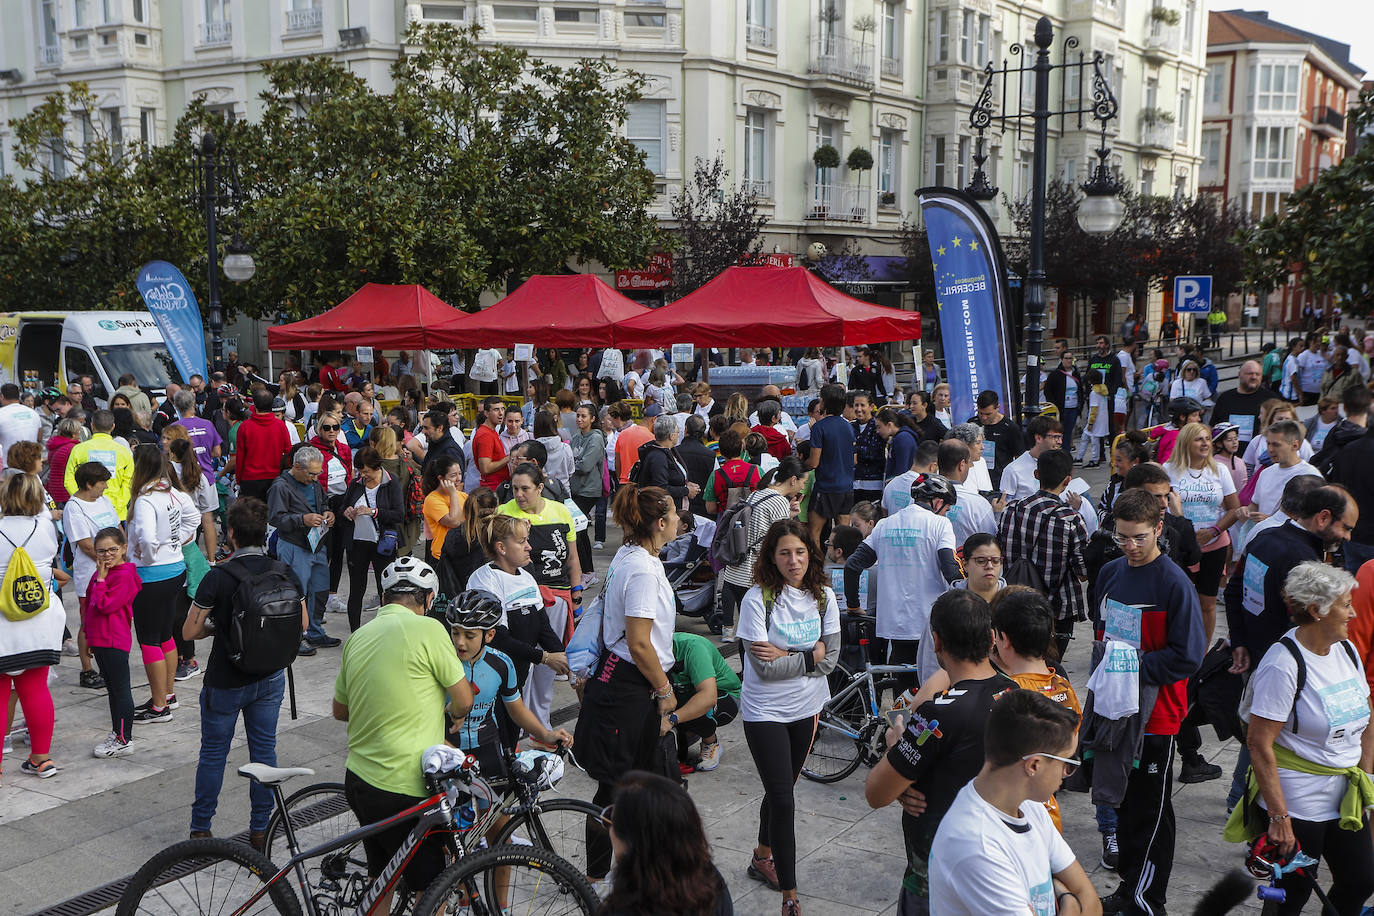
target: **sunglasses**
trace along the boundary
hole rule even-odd
[[[1055,760],[1064,764],[1064,770],[1063,775],[1066,777],[1071,776],[1081,765],[1081,759],[1069,758],[1047,753],[1039,752],[1025,755],[1021,759],[1024,761],[1039,756]]]
[[[342,429],[341,425],[337,425],[322,424],[318,427],[322,431],[338,431]]]

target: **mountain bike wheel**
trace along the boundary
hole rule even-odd
[[[159,852],[141,867],[130,880],[117,906],[116,916],[181,916],[198,913],[239,912],[249,899],[261,891],[277,870],[270,860],[246,844],[224,838],[207,838],[183,841]],[[283,880],[270,886],[250,908],[242,911],[247,916],[278,913],[284,916],[300,916],[301,910],[297,896],[287,881]]]
[[[465,857],[446,868],[433,882],[415,907],[414,916],[436,916],[442,910],[445,914],[469,913],[473,916],[500,916],[507,911],[519,913],[523,916],[595,916],[601,903],[590,883],[570,864],[548,851],[529,846],[496,846]]]
[[[589,802],[578,799],[559,798],[538,802],[538,812],[523,811],[511,817],[498,834],[493,845],[533,845],[548,849],[569,863],[583,875],[588,874],[588,859],[586,837],[587,826],[590,821],[599,826],[601,809]],[[548,846],[543,846],[531,822],[535,817],[547,836]]]
[[[828,706],[821,711],[815,737],[801,771],[803,776],[813,781],[823,783],[834,783],[846,778],[858,768],[865,750],[863,739],[854,736],[861,731],[862,725],[856,726],[849,721],[844,710],[837,712]]]
[[[289,796],[284,803],[300,850],[306,850],[334,839],[361,826],[348,803],[342,783],[322,783],[303,788]],[[308,859],[303,864],[311,884],[317,886],[326,870],[336,874],[368,873],[366,856],[359,843],[327,855]],[[266,830],[266,853],[272,862],[286,864],[291,858],[281,809],[275,809]]]

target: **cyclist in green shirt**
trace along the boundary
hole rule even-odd
[[[739,676],[728,664],[710,640],[700,635],[678,632],[673,635],[672,643],[674,663],[668,674],[677,700],[677,709],[661,719],[661,735],[676,727],[678,731],[680,760],[684,758],[686,749],[696,736],[702,739],[702,756],[695,768],[700,771],[714,770],[720,765],[721,751],[716,728],[731,722],[738,715],[741,684]]]

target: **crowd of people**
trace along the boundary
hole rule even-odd
[[[540,351],[524,368],[499,350],[458,352],[437,363],[442,383],[423,391],[408,352],[363,368],[323,353],[308,375],[293,363],[271,383],[240,363],[151,398],[130,376],[101,408],[84,377],[27,405],[16,385],[0,385],[0,558],[0,703],[7,735],[29,743],[20,771],[45,779],[60,773],[48,671],[66,654],[80,659],[80,687],[108,693],[111,729],[92,749],[97,758],[135,754],[147,730],[174,717],[177,683],[200,675],[201,748],[190,833],[210,835],[231,736],[241,715],[252,760],[275,764],[275,732],[291,661],[342,646],[333,713],[348,727],[347,796],[361,821],[381,820],[423,798],[419,753],[447,739],[497,774],[515,741],[571,745],[597,785],[594,802],[626,815],[634,805],[686,826],[671,845],[702,879],[653,912],[729,912],[729,880],[742,873],[780,892],[783,916],[801,913],[793,790],[844,657],[908,666],[893,694],[901,715],[865,788],[873,807],[900,802],[908,868],[894,892],[902,914],[1006,911],[1164,913],[1174,848],[1173,779],[1195,784],[1224,776],[1203,754],[1202,725],[1247,741],[1229,786],[1227,838],[1267,837],[1279,856],[1301,849],[1325,862],[1337,911],[1355,914],[1374,888],[1374,845],[1347,792],[1373,799],[1374,740],[1368,736],[1374,524],[1359,517],[1374,441],[1367,434],[1371,335],[1319,330],[1243,366],[1227,390],[1203,349],[1141,353],[1135,324],[1116,350],[1101,336],[1083,366],[1062,339],[1042,381],[1046,410],[1021,427],[996,391],[981,392],[973,417],[951,417],[949,387],[928,350],[905,393],[883,351],[738,350],[730,364],[795,365],[794,387],[712,388],[707,372],[727,354],[704,350],[690,367],[651,350]],[[738,873],[705,863],[676,780],[625,774],[711,772],[723,759],[719,730],[738,720],[763,789],[756,848]],[[608,913],[646,912],[653,872],[632,864],[660,827],[610,816],[588,834],[590,879],[606,882]],[[1103,865],[1120,874],[1118,889],[1100,901],[1062,838],[1062,781],[1093,794]],[[662,557],[687,540],[707,548],[714,567],[703,635],[679,630],[681,599]],[[1060,661],[1075,637],[1094,641],[1092,673],[1081,700]],[[570,679],[582,704],[571,734],[550,724],[555,682]],[[272,802],[255,786],[248,828],[260,846]],[[569,647],[586,619],[598,629],[591,659],[579,663]],[[407,866],[412,888],[438,872],[439,847]],[[128,658],[137,643],[149,696],[135,706]],[[1111,481],[1096,494],[1074,470],[1106,461]],[[1286,877],[1284,913],[1300,911],[1310,883]],[[380,869],[405,834],[368,843],[368,862]],[[77,594],[77,633],[67,632],[63,589]],[[609,523],[620,531],[615,555],[598,571]],[[213,638],[203,665],[196,642]]]

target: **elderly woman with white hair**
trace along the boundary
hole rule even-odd
[[[652,430],[654,441],[643,444],[639,449],[638,458],[640,466],[638,482],[641,487],[659,487],[666,491],[679,509],[685,509],[689,500],[695,497],[700,491],[700,486],[688,480],[686,468],[676,449],[678,427],[676,419],[670,415],[662,414],[654,419]]]
[[[1238,807],[1228,826],[1227,839],[1238,839],[1249,809],[1252,837],[1267,829],[1269,839],[1288,855],[1298,846],[1308,855],[1324,861],[1333,879],[1328,895],[1333,909],[1342,916],[1356,916],[1374,890],[1374,848],[1364,809],[1374,803],[1374,787],[1368,775],[1374,766],[1374,737],[1367,728],[1370,719],[1369,686],[1359,657],[1349,640],[1348,627],[1355,614],[1351,601],[1355,580],[1350,574],[1315,560],[1296,565],[1285,580],[1284,595],[1294,627],[1267,651],[1252,679],[1253,696],[1247,741],[1253,769],[1245,804]],[[1314,885],[1306,877],[1280,880],[1288,899],[1277,908],[1279,914],[1300,914]]]

